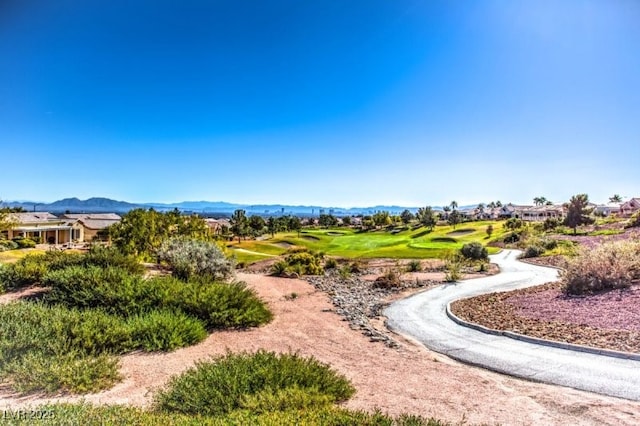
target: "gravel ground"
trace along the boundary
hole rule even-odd
[[[490,294],[454,302],[451,307],[453,313],[465,320],[498,330],[508,330],[536,337],[559,341],[627,352],[640,353],[640,288],[636,286],[626,290],[616,290],[596,295],[579,297],[567,296],[562,292],[560,283],[550,283],[544,285],[510,292]]]

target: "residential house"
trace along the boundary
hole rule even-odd
[[[223,235],[226,230],[230,229],[231,225],[229,219],[222,218],[220,219],[206,218],[205,221],[211,231],[215,235]]]
[[[564,206],[560,205],[541,205],[539,206],[518,206],[516,209],[516,217],[517,217],[524,221],[543,221],[550,218],[559,220],[564,218],[565,214]]]
[[[640,197],[634,197],[624,203],[620,207],[620,212],[621,216],[628,217],[632,216],[636,212],[640,211]]]
[[[10,230],[3,231],[3,237],[10,239],[19,237],[32,239],[37,242],[42,243],[57,244],[70,244],[74,242],[80,242],[84,241],[84,228],[78,221],[73,219],[59,218],[48,212],[22,212],[8,214],[8,221],[13,225]]]
[[[110,226],[117,223],[121,220],[120,216],[114,213],[91,213],[87,214],[65,214],[60,217],[75,220],[84,227],[84,237],[83,241],[88,241],[101,240],[105,238],[104,235],[106,229]]]
[[[606,217],[612,215],[620,215],[622,203],[608,203],[606,204],[596,205],[593,210],[594,214]]]

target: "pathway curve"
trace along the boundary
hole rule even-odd
[[[517,261],[518,250],[504,250],[499,254],[491,256],[491,261],[499,265],[501,273],[493,276],[444,285],[393,303],[384,311],[389,328],[417,340],[430,349],[461,361],[499,372],[531,380],[560,385],[593,392],[640,401],[640,361],[612,357],[534,344],[499,335],[493,335],[459,325],[447,316],[446,309],[449,302],[488,293],[523,288],[557,280],[559,272],[555,269],[533,265]]]

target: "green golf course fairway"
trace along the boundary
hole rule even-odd
[[[461,248],[466,243],[477,241],[485,245],[489,240],[486,233],[487,226],[492,224],[494,229],[491,239],[499,239],[504,235],[503,222],[487,221],[460,224],[454,230],[452,226],[438,226],[430,233],[427,228],[410,229],[395,233],[385,230],[363,232],[347,228],[313,229],[303,229],[298,236],[297,232],[278,233],[273,237],[267,236],[262,240],[233,241],[226,245],[239,262],[250,263],[283,254],[291,247],[304,247],[333,256],[348,258],[395,258],[400,259],[443,258],[451,252]],[[488,247],[489,253],[494,253],[499,249]]]

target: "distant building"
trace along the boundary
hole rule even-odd
[[[620,206],[620,212],[621,216],[629,217],[638,211],[640,211],[640,197],[634,197],[624,203]]]

